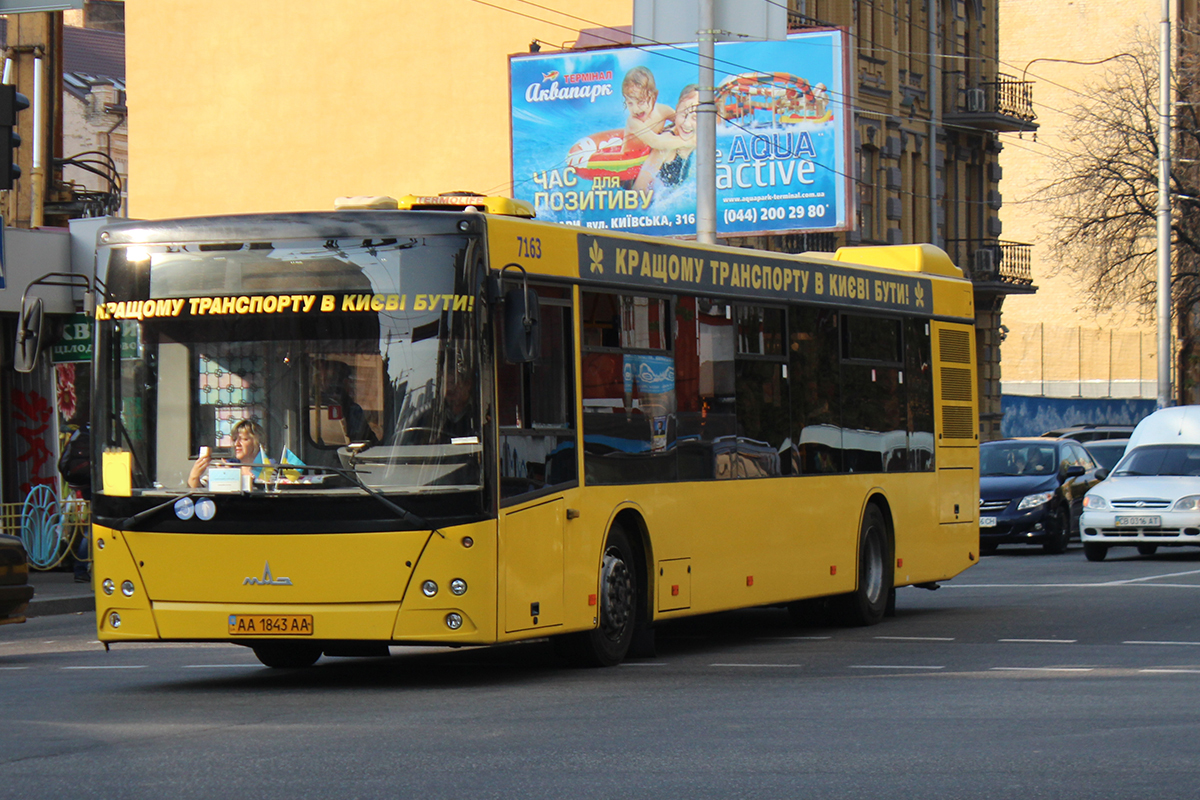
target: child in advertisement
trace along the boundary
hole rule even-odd
[[[646,147],[644,136],[661,133],[674,112],[671,107],[657,102],[658,92],[655,79],[652,72],[647,67],[635,66],[627,72],[622,83],[622,92],[624,99],[624,106],[628,113],[625,125],[623,151],[627,152]]]
[[[699,101],[698,86],[689,83],[680,93],[674,116],[672,127],[664,133],[645,137],[653,150],[643,165],[633,185],[634,190],[643,190],[655,186],[664,187],[677,186],[689,179],[696,145],[696,113]]]

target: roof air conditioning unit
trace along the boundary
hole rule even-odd
[[[980,278],[989,278],[995,275],[996,267],[996,259],[994,249],[984,249],[976,250],[973,255],[974,260],[973,269],[974,276]]]
[[[983,89],[974,88],[966,90],[966,104],[968,112],[982,112],[986,111],[986,96]]]

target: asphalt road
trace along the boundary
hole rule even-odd
[[[394,649],[390,659],[323,659],[309,671],[274,671],[261,667],[248,650],[226,645],[120,645],[107,652],[96,642],[91,615],[46,616],[0,630],[0,797],[138,798],[183,797],[289,798],[330,797],[696,798],[899,797],[1002,798],[1195,798],[1200,790],[1200,551],[1180,551],[1148,559],[1117,549],[1103,563],[1088,563],[1077,545],[1062,557],[1006,548],[935,592],[901,589],[896,616],[871,629],[795,628],[781,609],[758,609],[678,622],[660,630],[657,656],[605,670],[566,670],[545,642],[465,651]]]

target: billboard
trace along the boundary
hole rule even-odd
[[[696,192],[695,137],[698,68],[695,44],[512,56],[510,60],[513,196],[534,204],[539,219],[593,228],[672,236],[695,235]],[[848,226],[848,184],[845,32],[840,30],[819,30],[790,35],[785,41],[718,43],[715,47],[715,102],[717,110],[717,235],[846,230]]]

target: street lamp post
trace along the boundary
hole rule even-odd
[[[1173,404],[1171,380],[1172,350],[1171,345],[1171,208],[1170,185],[1171,95],[1170,79],[1171,37],[1170,11],[1172,0],[1162,0],[1162,19],[1160,25],[1159,148],[1157,222],[1157,331],[1158,337],[1157,406],[1160,410]]]

